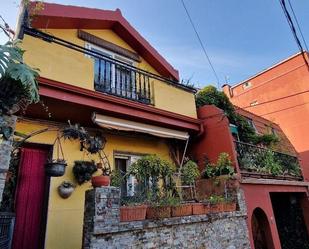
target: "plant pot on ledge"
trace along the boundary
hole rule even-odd
[[[95,188],[97,187],[110,186],[110,176],[102,175],[98,175],[100,176],[93,176],[91,179],[92,186]]]
[[[172,213],[172,217],[174,217],[187,216],[192,215],[192,204],[180,204],[182,205],[172,207],[171,209]]]
[[[212,213],[216,213],[223,212],[224,208],[224,203],[212,203],[214,204],[210,204],[210,210]]]
[[[231,212],[236,211],[236,203],[234,202],[227,202],[223,204],[223,208],[224,212]]]
[[[192,206],[192,214],[195,215],[201,215],[208,214],[210,211],[210,206],[208,204],[202,203],[193,203]]]
[[[145,220],[146,216],[147,206],[145,205],[140,205],[138,206],[124,206],[120,207],[120,221],[123,222],[132,221],[136,221]]]
[[[149,219],[160,219],[167,218],[171,217],[171,207],[169,206],[155,206],[153,207],[149,206],[147,207],[146,218]]]

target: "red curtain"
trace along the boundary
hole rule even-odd
[[[46,182],[46,178],[44,170],[44,164],[47,158],[47,151],[39,148],[23,148],[21,151],[21,158],[19,167],[18,178],[15,200],[15,206],[16,218],[13,239],[13,249],[39,249],[40,243],[40,239],[44,202],[44,197]]]

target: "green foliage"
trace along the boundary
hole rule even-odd
[[[267,146],[274,144],[279,141],[277,137],[271,134],[263,135],[258,135],[253,128],[244,117],[236,113],[234,105],[230,101],[223,91],[219,91],[213,86],[208,86],[200,90],[196,95],[196,104],[198,108],[204,105],[214,105],[219,108],[223,110],[226,116],[232,124],[236,125],[239,135],[240,141],[244,142],[256,144],[262,144]]]
[[[219,154],[216,164],[206,163],[206,166],[202,173],[202,177],[206,179],[218,176],[225,175],[232,176],[235,172],[232,162],[228,153],[223,152]]]
[[[264,152],[266,153],[261,153],[260,156],[259,161],[259,165],[262,165],[262,168],[260,168],[260,171],[274,175],[281,175],[283,172],[282,166],[280,164],[275,158],[275,155],[273,151],[269,150],[268,150]]]
[[[75,161],[74,164],[73,169],[73,173],[75,178],[79,185],[80,185],[90,180],[93,174],[93,173],[97,171],[97,168],[94,161]]]
[[[13,42],[9,42],[4,45],[0,45],[0,113],[9,114],[14,113],[20,109],[24,110],[29,104],[33,103],[37,103],[39,100],[38,84],[37,79],[39,75],[37,69],[34,69],[23,63],[23,57],[24,51],[19,46],[20,42],[18,40]]]
[[[271,146],[279,142],[279,137],[274,134],[264,134],[262,135],[258,135],[253,137],[253,144],[260,145]]]
[[[183,165],[181,172],[182,173],[181,177],[183,184],[190,185],[194,184],[195,180],[200,176],[200,172],[199,171],[198,166],[194,161],[190,160]]]
[[[156,155],[146,155],[139,159],[131,165],[129,170],[125,176],[134,175],[139,183],[144,188],[144,192],[148,194],[151,192],[152,198],[157,198],[159,194],[159,185],[158,185],[160,178],[163,182],[163,191],[172,190],[174,186],[174,182],[172,178],[173,174],[176,170],[174,165],[167,161],[160,158]]]
[[[124,180],[122,174],[121,176],[121,172],[117,169],[112,171],[110,176],[111,182],[111,186],[118,187],[120,187],[123,181]]]
[[[225,202],[225,200],[224,196],[216,195],[211,195],[209,198],[209,203],[212,204],[216,204]]]

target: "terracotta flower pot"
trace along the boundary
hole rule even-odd
[[[145,220],[147,207],[146,205],[142,205],[138,206],[126,206],[120,207],[120,220],[121,222],[130,221],[134,221]]]
[[[192,204],[192,211],[193,215],[199,215],[208,214],[210,211],[210,206],[207,204],[199,203],[196,203]]]
[[[178,206],[176,206],[171,208],[172,213],[172,217],[187,216],[192,215],[192,204],[182,204]]]
[[[149,219],[160,219],[167,218],[171,217],[171,207],[169,206],[164,206],[162,207],[147,207],[146,218]]]
[[[110,176],[105,176],[102,175],[98,176],[94,176],[91,178],[92,186],[95,188],[96,187],[109,186],[110,184]]]
[[[226,202],[228,203],[224,203],[224,207],[223,207],[225,212],[231,212],[236,211],[236,203],[234,202]]]
[[[213,213],[223,212],[224,208],[224,203],[216,203],[214,204],[210,204],[210,211]]]

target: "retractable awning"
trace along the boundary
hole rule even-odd
[[[150,134],[155,136],[167,138],[173,138],[182,140],[186,140],[190,137],[189,136],[188,132],[181,131],[153,125],[122,119],[100,114],[94,113],[92,119],[93,117],[93,122],[104,128],[120,130],[127,131],[131,131]]]

